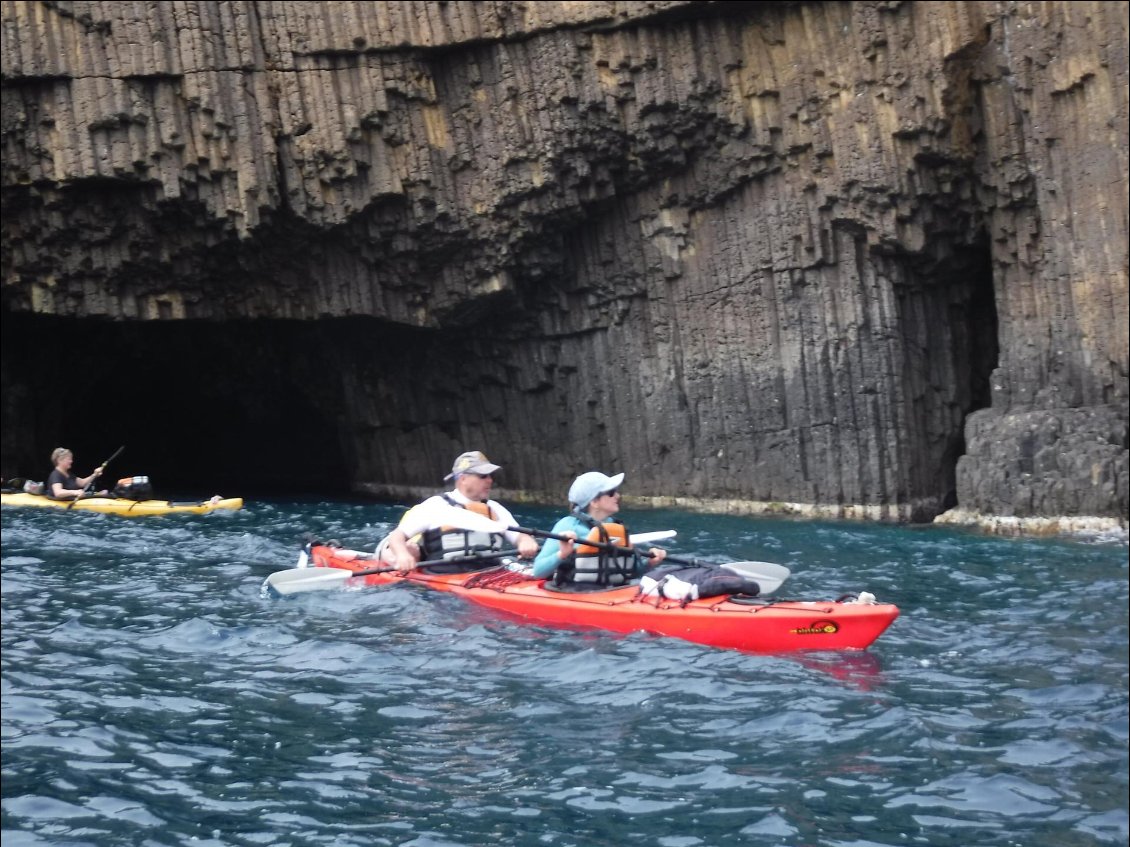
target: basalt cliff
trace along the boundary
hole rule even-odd
[[[43,477],[54,445],[75,447],[82,471],[125,442],[122,469],[199,485],[321,487],[396,496],[435,489],[458,452],[480,448],[505,468],[497,481],[511,495],[561,502],[571,477],[582,470],[626,471],[635,501],[899,520],[1103,519],[1125,526],[1128,510],[1128,5],[1124,2],[279,2],[16,2],[2,2],[2,473]]]

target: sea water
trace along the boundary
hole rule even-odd
[[[749,655],[656,636],[552,628],[498,615],[452,596],[408,585],[272,597],[261,591],[266,575],[295,565],[306,533],[370,550],[405,508],[371,502],[250,502],[241,512],[137,519],[56,510],[4,509],[2,540],[2,834],[5,845],[406,845],[428,847],[820,845],[830,847],[883,845],[1073,847],[1128,843],[1128,557],[1125,536],[1066,539],[1003,539],[947,528],[780,521],[647,510],[626,514],[632,531],[676,529],[671,552],[712,560],[771,560],[793,569],[779,597],[826,600],[863,589],[901,607],[901,618],[865,653]],[[518,508],[523,525],[550,528],[556,515],[546,509]]]

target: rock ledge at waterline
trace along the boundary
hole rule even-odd
[[[820,520],[858,520],[880,522],[911,522],[912,511],[897,513],[886,507],[749,501],[734,499],[663,496],[626,496],[622,498],[623,507],[639,509],[676,509],[707,514],[792,518]],[[1073,536],[1104,537],[1125,542],[1127,538],[1127,521],[1117,518],[1088,516],[1054,517],[1021,517],[992,515],[954,508],[932,519],[933,524],[977,529],[994,535],[1013,536]],[[385,500],[418,501],[436,493],[437,487],[363,484],[357,488],[359,493]],[[498,488],[492,495],[504,502],[564,506],[560,497],[550,497],[543,493]],[[640,527],[642,531],[653,527]]]

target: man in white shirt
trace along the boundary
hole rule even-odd
[[[531,558],[538,553],[538,544],[531,536],[511,531],[492,533],[463,529],[451,525],[452,508],[461,508],[488,518],[508,527],[518,525],[509,510],[490,498],[494,475],[501,467],[490,462],[481,451],[472,451],[460,454],[444,481],[454,480],[454,490],[433,496],[410,509],[377,549],[381,559],[401,571],[411,571],[420,560],[459,559],[476,556],[481,557],[485,565],[498,561],[490,557],[490,553],[501,549],[504,542],[517,549],[520,558]]]

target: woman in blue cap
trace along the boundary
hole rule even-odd
[[[612,519],[620,510],[620,486],[624,478],[623,472],[610,476],[598,471],[589,471],[578,476],[570,486],[568,497],[573,511],[555,523],[553,534],[567,536],[565,541],[548,539],[535,559],[532,574],[535,578],[553,577],[556,584],[572,583],[599,586],[624,584],[641,573],[644,554],[634,552],[620,553],[585,545],[584,538],[627,547],[628,535],[622,524]],[[660,563],[667,553],[663,548],[651,548],[647,561],[651,566]]]

